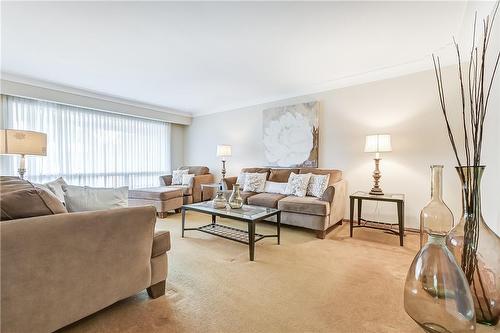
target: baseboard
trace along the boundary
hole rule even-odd
[[[419,229],[418,229],[406,227],[404,228],[405,232],[418,233],[419,235],[420,231]],[[342,222],[345,223],[350,223],[350,220],[348,219],[343,219]]]

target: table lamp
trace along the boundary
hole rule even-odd
[[[379,181],[381,177],[381,174],[379,169],[380,157],[381,152],[392,152],[391,140],[391,136],[388,134],[377,134],[375,135],[367,135],[366,138],[364,152],[371,153],[375,153],[375,159],[374,157],[375,165],[375,169],[373,173],[374,185],[369,194],[374,195],[382,195],[384,194],[382,190],[379,185]]]
[[[228,157],[231,157],[232,153],[232,146],[230,145],[226,145],[220,144],[222,145],[217,145],[217,157],[220,157],[222,162],[222,177],[224,180],[226,172],[225,165],[226,162]]]
[[[24,179],[24,175],[26,171],[25,164],[25,155],[32,155],[47,156],[47,137],[45,133],[43,133],[32,131],[8,129],[4,130],[0,130],[0,154],[16,154],[21,156],[18,172],[21,179]]]

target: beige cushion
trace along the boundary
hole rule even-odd
[[[158,200],[163,201],[168,200],[172,198],[182,197],[184,189],[182,186],[159,186],[161,187],[141,188],[137,189],[129,190],[128,197],[135,199],[143,199]]]
[[[61,202],[64,202],[64,193],[63,186],[67,184],[63,178],[59,176],[56,180],[43,184],[44,185],[50,189]]]
[[[259,193],[264,191],[267,174],[263,173],[246,173],[245,179],[245,183],[243,187],[243,191],[259,192]]]
[[[29,182],[24,180],[22,180],[18,177],[12,176],[0,176],[0,191],[2,195],[9,192],[21,190],[19,189],[32,189],[33,185]]]
[[[183,176],[188,174],[189,171],[186,169],[180,169],[178,170],[174,170],[172,173],[172,180],[171,184],[174,185],[182,185]]]
[[[330,203],[319,199],[314,197],[301,197],[289,196],[282,199],[278,202],[278,209],[288,212],[292,212],[313,215],[326,216],[330,214]]]
[[[270,169],[271,168],[261,168],[258,167],[254,168],[244,168],[240,171],[243,173],[266,173],[267,177],[269,175]],[[242,183],[241,185],[243,185]]]
[[[297,174],[299,173],[299,169],[295,169],[291,168],[289,169],[271,169],[270,172],[269,179],[267,180],[274,182],[287,183],[291,173],[293,172]]]
[[[196,176],[200,175],[204,175],[209,173],[209,168],[205,166],[183,166],[178,169],[182,170],[186,170],[187,169],[189,174],[195,174]]]
[[[334,169],[328,169],[308,168],[301,168],[300,170],[300,174],[305,174],[310,173],[318,175],[322,175],[329,174],[330,176],[329,183],[327,184],[331,185],[341,180],[342,180],[342,171]]]
[[[309,174],[296,174],[292,172],[290,175],[285,192],[287,194],[289,194],[294,195],[300,197],[305,197],[306,195],[309,182],[311,176],[310,172]]]
[[[248,197],[247,202],[250,205],[254,205],[266,207],[271,208],[277,208],[278,201],[286,197],[285,195],[272,193],[261,193]]]
[[[187,195],[192,195],[193,191],[193,187],[192,186],[184,185],[175,185],[170,187],[177,189],[182,191],[182,195],[186,196]]]
[[[255,192],[246,191],[242,191],[241,190],[240,195],[242,198],[244,203],[247,204],[248,202],[248,198],[252,196],[259,194]]]
[[[25,188],[15,191],[4,193],[0,196],[1,220],[8,220],[56,214],[67,213],[67,211],[63,204],[59,201],[55,195],[41,188],[35,188],[30,183],[31,188]]]
[[[128,205],[128,187],[110,188],[97,188],[85,186],[63,185],[65,204],[69,212],[78,212],[102,210],[127,207]]]
[[[328,186],[330,174],[323,175],[319,175],[311,174],[311,175],[307,189],[307,195],[312,196],[318,197],[319,198],[321,197]]]
[[[170,232],[168,231],[156,231],[154,235],[152,249],[152,253],[151,258],[155,257],[165,253],[166,252],[171,249]]]

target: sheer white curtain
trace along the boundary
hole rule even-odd
[[[170,124],[163,122],[41,101],[2,95],[3,128],[32,130],[47,133],[47,157],[37,156],[27,157],[27,170],[26,179],[39,183],[47,182],[61,176],[70,184],[106,187],[128,186],[133,188],[159,185],[158,176],[170,173]],[[2,175],[17,175],[19,158],[14,156],[2,156]]]

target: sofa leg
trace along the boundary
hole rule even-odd
[[[147,292],[150,298],[155,299],[163,295],[165,295],[165,291],[166,281],[164,280],[162,281],[157,283],[147,288]]]
[[[167,213],[165,212],[157,212],[157,216],[162,219],[166,217],[167,215]]]
[[[175,213],[180,213],[181,212],[181,208],[177,208],[176,210],[175,208]]]
[[[321,239],[325,239],[326,235],[326,230],[320,230],[316,231],[316,234],[317,238]]]

